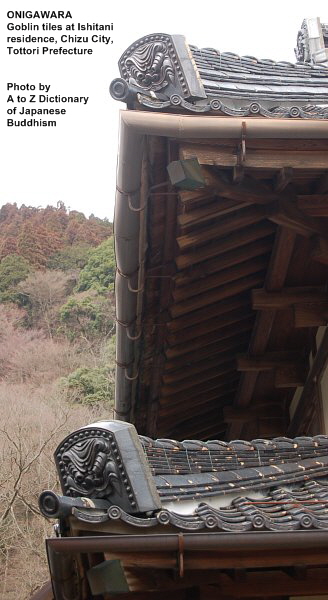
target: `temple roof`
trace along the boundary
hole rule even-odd
[[[115,79],[111,85],[111,94],[115,99],[127,102],[129,108],[143,108],[165,111],[183,111],[237,116],[294,117],[311,119],[328,117],[328,27],[317,19],[305,19],[298,36],[296,49],[297,63],[283,62],[238,55],[228,52],[223,53],[211,48],[199,49],[195,46],[188,44],[182,35],[170,35],[159,33],[151,34],[136,41],[124,52],[119,62],[121,79]]]
[[[100,525],[110,521],[120,521],[131,526],[149,528],[166,525],[185,530],[200,530],[204,528],[238,532],[263,529],[274,531],[305,529],[328,529],[328,436],[264,439],[257,439],[250,442],[237,440],[227,443],[217,440],[206,442],[195,440],[178,441],[166,439],[153,440],[137,435],[133,426],[122,421],[96,423],[75,432],[63,441],[56,452],[55,457],[65,496],[57,497],[51,492],[44,492],[40,498],[41,511],[48,517],[75,517],[78,521]]]

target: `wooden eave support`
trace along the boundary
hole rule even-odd
[[[217,365],[202,372],[197,374],[197,384],[205,383],[209,382],[213,379],[217,379],[218,376],[222,376],[232,372],[234,369],[235,363],[233,355],[228,355],[222,358],[220,362],[219,360]],[[194,385],[192,378],[186,378],[170,384],[163,385],[161,389],[161,397],[169,396],[173,396],[183,390],[190,390]]]
[[[253,206],[248,208],[243,208],[239,213],[232,216],[231,218],[227,217],[210,227],[186,234],[177,238],[177,242],[180,249],[182,251],[194,246],[203,244],[224,235],[229,234],[242,228],[259,222],[264,219],[266,215],[263,208]]]
[[[313,217],[328,217],[328,194],[304,195],[298,195],[297,200],[297,205],[298,209],[305,213]]]
[[[327,227],[318,219],[302,212],[296,204],[296,195],[290,191],[285,193],[284,190],[290,182],[293,176],[293,171],[288,168],[283,168],[279,173],[275,184],[276,190],[272,190],[263,184],[248,177],[243,179],[241,183],[231,183],[223,176],[203,166],[202,172],[205,180],[212,192],[220,194],[225,198],[251,205],[257,204],[266,205],[264,213],[269,220],[277,224],[291,229],[303,236],[310,237],[315,233],[324,239],[328,237]],[[198,242],[193,235],[186,235],[177,239],[181,250]],[[210,228],[201,234],[198,243],[206,240],[202,238],[208,235],[208,231],[215,235],[215,230]],[[301,196],[300,199],[303,206],[307,201],[307,197]],[[309,197],[308,202],[317,202],[318,198]],[[326,201],[325,211],[328,215],[328,206]],[[321,211],[324,202],[321,197]]]
[[[310,237],[314,234],[317,234],[325,239],[328,235],[327,227],[318,219],[305,215],[302,211],[297,208],[297,206],[290,201],[285,199],[283,199],[272,203],[266,207],[266,215],[269,220],[277,224],[291,229],[303,236]]]
[[[256,256],[246,261],[228,268],[223,268],[218,272],[211,274],[204,272],[202,277],[193,282],[189,282],[187,285],[181,286],[177,286],[173,291],[172,295],[175,302],[184,301],[194,296],[201,294],[229,283],[231,283],[258,272],[266,269],[268,262],[268,257],[265,253],[265,255]]]
[[[165,372],[173,372],[177,370],[184,369],[187,365],[191,365],[195,363],[199,364],[203,360],[209,359],[216,355],[232,350],[240,351],[241,348],[246,348],[248,344],[250,327],[244,332],[236,331],[235,334],[225,339],[213,342],[198,349],[174,357],[165,361]]]
[[[275,225],[268,222],[262,222],[250,226],[235,233],[230,232],[228,236],[218,241],[211,240],[207,245],[197,248],[190,246],[189,249],[175,258],[178,269],[183,269],[194,265],[236,249],[240,249],[250,243],[262,240],[268,236],[272,236],[276,230]]]
[[[187,341],[196,339],[196,338],[220,329],[229,325],[236,323],[241,322],[245,319],[249,319],[253,318],[253,314],[248,304],[246,307],[242,307],[224,314],[191,326],[181,333],[181,331],[171,333],[167,335],[166,339],[169,346],[172,347],[181,344],[181,342],[186,343]]]
[[[256,289],[252,291],[252,303],[253,309],[258,310],[274,309],[275,310],[283,310],[298,305],[309,303],[324,303],[328,300],[328,296],[324,286],[317,286],[313,287],[310,286],[306,287],[285,288],[275,292],[270,292],[263,289]]]
[[[294,324],[296,328],[304,328],[324,326],[328,323],[328,299],[326,302],[308,303],[302,304],[298,304],[293,307],[294,317]]]
[[[277,232],[271,257],[266,277],[265,284],[267,290],[278,291],[283,287],[293,250],[296,236],[294,232],[286,228],[279,228]],[[258,313],[256,319],[251,340],[249,347],[249,352],[253,355],[260,355],[265,352],[270,336],[276,313],[275,309],[269,309]],[[258,372],[248,372],[242,374],[238,390],[235,399],[234,406],[248,406],[252,400],[258,376]],[[241,436],[243,425],[242,423],[231,423],[227,435],[228,439],[235,439]]]
[[[276,175],[274,181],[274,189],[276,192],[280,192],[284,190],[292,181],[294,176],[294,172],[293,168],[289,167],[283,167]]]
[[[252,357],[246,354],[237,356],[237,370],[244,372],[253,371],[257,372],[264,371],[269,371],[285,367],[297,366],[304,367],[304,361],[301,359],[296,360],[295,353],[283,352],[266,353],[261,356]]]
[[[258,273],[253,274],[243,278],[221,286],[209,291],[204,295],[199,294],[188,299],[171,305],[170,309],[170,314],[172,318],[180,317],[186,314],[205,307],[222,300],[251,289],[263,283],[264,273],[263,270]]]
[[[257,373],[269,371],[274,371],[274,384],[276,388],[292,388],[304,385],[305,380],[308,369],[308,364],[302,359],[295,361],[295,357],[287,355],[287,353],[281,352],[281,357],[276,356],[264,355],[261,357],[256,357],[242,356],[237,359],[237,370],[244,372]]]
[[[301,149],[301,139],[298,149],[292,149],[259,148],[255,149],[246,144],[246,150],[242,166],[245,168],[272,168],[281,169],[287,166],[296,169],[328,169],[328,159],[327,146],[321,150],[314,151],[309,149]],[[220,145],[209,145],[184,142],[180,144],[180,159],[186,159],[197,158],[201,165],[213,165],[221,167],[234,167],[238,166],[238,154],[235,148],[230,148]],[[286,145],[290,142],[286,141]]]
[[[208,276],[232,267],[243,269],[246,261],[265,255],[268,255],[272,248],[272,239],[264,238],[237,249],[232,250],[219,256],[202,263],[194,265],[189,269],[180,272],[174,277],[176,289],[182,286],[189,286],[196,281],[198,282]]]

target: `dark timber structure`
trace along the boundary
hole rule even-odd
[[[212,600],[219,598],[283,598],[328,594],[328,431],[328,391],[323,388],[328,358],[328,290],[328,26],[315,19],[305,19],[297,39],[296,64],[258,59],[189,46],[182,35],[151,34],[133,43],[119,61],[120,77],[111,83],[111,96],[128,104],[121,117],[115,224],[116,258],[117,336],[116,421],[95,423],[77,431],[65,439],[54,454],[64,496],[43,492],[39,506],[46,517],[59,518],[58,537],[46,541],[52,584],[38,597],[59,600],[112,599],[123,600]]]

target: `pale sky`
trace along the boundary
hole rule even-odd
[[[273,2],[254,0],[247,3],[236,0],[228,3],[216,2],[180,2],[173,0],[158,2],[147,0],[131,3],[126,1],[111,3],[105,0],[96,0],[92,3],[81,0],[62,1],[54,0],[5,2],[1,2],[1,163],[2,167],[0,205],[9,202],[37,206],[55,205],[59,200],[72,209],[113,219],[119,111],[126,106],[111,99],[108,90],[110,82],[120,74],[117,65],[119,57],[130,44],[144,35],[157,32],[185,35],[189,43],[201,47],[210,47],[239,54],[295,62],[293,49],[303,18],[319,16],[323,22],[328,22],[328,0],[315,0],[311,3],[300,0],[277,0]],[[71,10],[74,23],[114,23],[113,44],[96,43],[87,45],[95,51],[89,56],[8,56],[6,35],[52,35],[45,32],[7,31],[7,10],[46,10]],[[7,127],[8,92],[6,83],[28,84],[51,84],[49,95],[74,96],[90,96],[87,105],[41,104],[42,107],[67,108],[67,114],[58,116],[56,128],[40,127]],[[67,23],[71,20],[51,20],[52,23]],[[51,115],[34,118],[51,119]],[[41,23],[30,19],[22,22]]]

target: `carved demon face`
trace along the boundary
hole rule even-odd
[[[138,86],[145,90],[159,90],[167,86],[170,82],[174,81],[174,70],[168,51],[166,44],[158,41],[145,44],[137,49],[130,57],[126,59],[125,66],[130,79]]]
[[[111,453],[110,441],[100,438],[92,438],[79,441],[64,452],[61,459],[65,465],[67,477],[66,485],[72,496],[86,496],[92,498],[104,498],[111,495],[115,491],[117,491],[118,478],[117,469]]]

